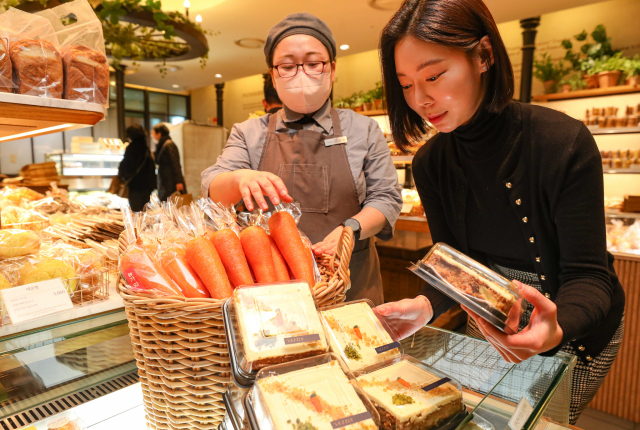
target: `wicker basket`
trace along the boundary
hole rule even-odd
[[[130,334],[142,387],[148,426],[152,430],[195,429],[205,430],[217,429],[224,416],[225,410],[222,398],[230,379],[230,365],[222,317],[222,306],[225,300],[205,299],[192,299],[181,297],[155,297],[151,295],[133,291],[120,275],[119,292],[123,298],[130,329]],[[323,280],[315,285],[314,294],[320,306],[326,306],[342,302],[350,286],[349,267],[353,245],[353,231],[345,227],[334,256],[324,255],[316,260]],[[126,249],[126,241],[124,233],[119,240],[120,254]]]

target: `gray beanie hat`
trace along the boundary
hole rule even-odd
[[[327,48],[332,62],[336,56],[336,44],[331,31],[325,22],[313,15],[305,12],[306,13],[299,13],[291,14],[270,29],[268,35],[264,48],[266,60],[269,67],[273,67],[273,54],[278,43],[283,39],[289,36],[297,34],[305,34],[316,38]]]

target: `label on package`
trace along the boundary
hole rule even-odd
[[[309,342],[320,341],[320,335],[316,333],[317,334],[311,334],[286,338],[284,340],[286,345],[301,343],[305,343]]]
[[[393,349],[398,348],[400,347],[400,343],[396,341],[389,344],[374,348],[378,355],[379,354],[389,351]]]
[[[362,413],[339,419],[331,422],[331,425],[334,430],[363,421],[368,419],[372,419],[371,413],[367,411]]]
[[[447,377],[446,377],[437,381],[426,386],[422,387],[422,390],[426,392],[430,391],[446,383],[451,381],[451,379]]]
[[[24,285],[0,291],[5,306],[13,325],[19,324],[53,314],[62,311],[70,309],[73,307],[70,297],[61,279],[58,278]]]
[[[512,417],[508,423],[509,427],[513,430],[521,430],[529,417],[533,411],[533,407],[532,406],[527,399],[523,396],[514,413]]]
[[[325,146],[328,147],[339,144],[343,144],[347,143],[347,137],[345,136],[341,136],[339,137],[332,138],[328,139],[325,139]]]
[[[124,276],[129,286],[134,290],[143,288],[136,275],[135,270],[132,266],[124,272]]]

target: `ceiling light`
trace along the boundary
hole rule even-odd
[[[238,46],[245,48],[252,49],[258,49],[263,47],[265,43],[265,41],[261,39],[255,38],[241,38],[243,39],[236,40],[234,43]]]
[[[12,135],[0,138],[0,142],[19,138],[31,136],[38,134],[45,133],[51,131],[67,128],[73,126],[73,124],[63,124],[50,127],[38,129],[31,131]]]
[[[196,17],[196,22],[202,22],[202,18],[200,14],[199,13]]]
[[[222,75],[220,74],[215,74],[215,78],[222,78]]]
[[[403,0],[369,0],[369,6],[375,9],[380,10],[398,10]]]
[[[185,0],[183,4],[184,7],[187,8],[191,7],[190,2],[189,0]]]
[[[344,44],[340,46],[340,49],[343,50],[347,50],[351,47],[347,44]]]
[[[172,87],[175,88],[180,88],[180,85],[176,84],[173,84]]]
[[[113,86],[117,85],[116,84],[116,82],[114,81],[110,81],[110,85]]]
[[[155,68],[160,69],[164,68],[168,72],[173,72],[182,71],[183,69],[183,67],[175,65],[165,65],[159,64],[155,66]]]

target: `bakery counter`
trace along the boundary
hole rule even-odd
[[[409,337],[401,342],[405,353],[458,381],[461,385],[463,402],[469,414],[468,419],[494,429],[515,428],[526,430],[538,429],[555,430],[567,428],[569,404],[570,371],[575,362],[575,357],[563,354],[552,357],[534,357],[521,364],[513,365],[504,361],[489,343],[443,330],[426,327],[417,332],[415,338]],[[79,405],[62,405],[61,409],[36,419],[27,412],[19,415],[27,430],[46,430],[49,423],[61,419],[76,420],[90,430],[98,430],[118,428],[130,430],[145,430],[146,424],[141,384],[137,383]]]

